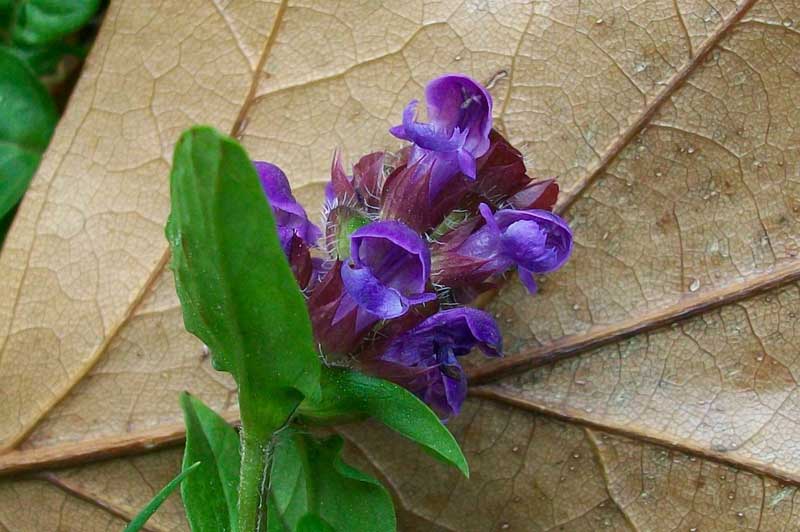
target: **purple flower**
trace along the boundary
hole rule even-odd
[[[443,419],[458,413],[466,395],[467,382],[465,374],[457,358],[467,354],[477,345],[488,356],[501,356],[502,340],[497,325],[488,313],[472,308],[458,308],[438,312],[410,330],[392,339],[380,354],[364,362],[364,367],[369,372],[392,381],[410,390],[432,407]]]
[[[437,245],[434,256],[435,271],[433,281],[453,287],[462,287],[480,283],[493,276],[501,274],[516,266],[522,282],[531,293],[535,293],[536,285],[533,275],[554,271],[562,266],[570,256],[573,244],[572,232],[564,220],[549,211],[541,210],[520,210],[506,209],[493,213],[487,204],[481,204],[478,208],[486,224],[475,230],[478,221],[474,220],[454,230]]]
[[[377,318],[386,319],[398,317],[406,313],[410,306],[427,302],[436,298],[435,294],[426,292],[430,271],[430,253],[426,243],[419,235],[403,224],[392,221],[377,221],[361,227],[352,233],[350,262],[344,265],[341,272],[344,288],[357,306]]]
[[[411,101],[403,112],[403,124],[393,127],[390,131],[394,136],[414,143],[408,165],[417,168],[418,176],[430,172],[429,194],[432,198],[437,196],[453,177],[460,172],[469,179],[476,179],[476,160],[488,150],[490,143],[489,136],[492,126],[492,98],[484,87],[467,76],[450,74],[432,80],[427,86],[425,91],[429,123],[420,123],[415,120],[417,100]]]
[[[316,225],[309,221],[305,209],[294,199],[287,177],[279,167],[270,163],[259,161],[253,161],[264,191],[272,208],[281,245],[287,256],[291,255],[293,237],[297,236],[308,247],[315,247],[322,233]]]

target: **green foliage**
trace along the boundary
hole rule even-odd
[[[184,134],[176,146],[171,177],[171,211],[166,230],[172,253],[172,267],[187,329],[209,345],[216,368],[232,373],[238,384],[240,409],[244,426],[268,439],[273,432],[284,425],[304,397],[318,398],[320,365],[312,339],[311,327],[305,303],[279,242],[271,209],[265,197],[252,162],[238,143],[208,127],[194,127]]]
[[[85,55],[85,45],[68,41],[67,37],[78,30],[94,16],[100,5],[100,0],[0,0],[0,96],[0,245],[13,218],[13,210],[23,195],[51,138],[58,116],[56,108],[46,89],[37,77],[52,73],[66,54],[81,56]]]
[[[71,0],[67,2],[63,0],[24,0],[17,2],[11,35],[14,42],[32,45],[39,45],[52,43],[80,29],[94,16],[100,5],[100,0]]]
[[[420,445],[433,456],[458,468],[465,476],[469,476],[468,464],[456,440],[431,409],[410,392],[394,383],[342,368],[323,367],[321,382],[322,397],[319,401],[305,400],[297,413],[308,422],[329,423],[355,417],[372,417]]]
[[[238,514],[238,497],[237,490],[240,466],[239,439],[237,432],[221,417],[195,397],[184,393],[180,400],[184,415],[186,430],[186,443],[183,460],[184,472],[199,462],[200,468],[196,474],[186,480],[181,488],[181,492],[187,517],[193,532],[210,532],[237,531]]]
[[[201,465],[200,463],[195,463],[185,468],[180,473],[157,493],[154,497],[131,521],[123,532],[136,532],[142,529],[147,521],[158,509],[161,505],[169,496],[181,483],[185,479]]]
[[[291,429],[284,429],[276,440],[273,452],[273,463],[270,480],[271,487],[267,517],[267,532],[323,531],[350,532],[390,532],[396,530],[396,520],[391,497],[378,481],[344,463],[340,457],[343,441],[338,435],[320,441],[307,434]]]
[[[186,132],[176,145],[171,176],[171,211],[165,232],[172,252],[172,267],[187,329],[204,341],[211,351],[214,368],[231,373],[238,384],[242,430],[239,436],[220,417],[187,394],[181,400],[187,423],[187,442],[184,465],[201,462],[199,474],[187,480],[181,491],[193,530],[293,532],[364,532],[396,530],[395,515],[390,496],[377,480],[345,464],[339,456],[343,442],[338,436],[319,441],[288,423],[296,417],[307,423],[327,423],[359,417],[374,417],[468,475],[467,463],[453,436],[427,406],[408,391],[392,383],[347,370],[322,366],[317,356],[305,301],[280,245],[272,213],[251,160],[239,143],[207,127],[195,127]]]
[[[33,174],[38,166],[43,152],[47,146],[58,118],[55,107],[49,95],[27,66],[15,56],[0,47],[0,103],[0,184],[0,219],[7,218],[23,195]]]

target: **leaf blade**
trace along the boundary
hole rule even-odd
[[[238,517],[237,506],[237,489],[239,477],[239,439],[235,430],[222,418],[196,398],[184,392],[180,398],[186,421],[186,443],[183,461],[184,470],[196,464],[200,464],[200,470],[197,474],[182,485],[181,490],[187,517],[194,531],[236,530]]]
[[[58,116],[55,106],[43,86],[23,62],[5,48],[0,47],[0,71],[4,73],[0,80],[0,166],[0,219],[9,213],[22,197],[39,163],[52,135]]]
[[[100,0],[73,0],[67,3],[59,0],[28,0],[23,2],[17,12],[12,36],[14,40],[26,44],[37,45],[49,43],[76,31],[86,24],[97,11],[100,5]]]
[[[339,456],[343,446],[342,437],[333,436],[323,440],[318,440],[307,434],[291,429],[283,430],[275,443],[271,476],[270,503],[267,514],[267,532],[281,532],[285,530],[296,530],[309,513],[315,516],[307,519],[319,526],[321,522],[328,526],[319,530],[334,530],[338,532],[369,532],[377,530],[390,532],[396,529],[396,518],[391,498],[383,486],[374,478],[346,464]],[[304,527],[313,524],[307,521]]]
[[[346,369],[323,366],[321,382],[322,393],[320,401],[314,402],[308,400],[301,404],[298,414],[306,419],[327,422],[354,415],[369,416],[374,418],[418,444],[440,461],[455,466],[465,477],[469,478],[469,467],[466,459],[454,437],[430,408],[410,392],[391,382]]]
[[[217,367],[233,374],[239,387],[239,400],[243,423],[251,429],[262,433],[263,439],[283,425],[304,396],[318,397],[320,366],[312,340],[311,327],[305,304],[279,243],[272,214],[250,159],[238,143],[208,127],[195,127],[186,132],[176,146],[171,181],[172,208],[166,231],[173,253],[172,267],[187,329],[208,344]]]

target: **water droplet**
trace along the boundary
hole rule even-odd
[[[580,454],[579,453],[575,453],[571,456],[575,459],[579,459],[580,458]]]
[[[764,355],[759,355],[756,357],[756,361],[760,362],[764,360]]]
[[[575,312],[576,311],[580,310],[580,306],[578,304],[574,304],[572,308]]]
[[[460,61],[462,60],[462,56],[458,55],[455,57],[455,61]]]
[[[694,279],[689,286],[689,291],[692,292],[696,292],[700,287],[700,282],[698,279]]]
[[[564,482],[566,479],[566,477],[562,477],[564,476],[560,477],[559,481],[562,482]]]
[[[793,24],[793,20],[789,18],[785,18],[784,20],[783,18],[782,25],[785,27],[791,27]]]
[[[514,501],[512,502],[518,503],[522,501],[522,498],[519,496],[514,496],[512,500]]]
[[[510,524],[508,523],[504,523],[501,525],[501,529],[506,530],[510,529]]]
[[[609,234],[609,232],[605,232],[602,237],[602,240],[606,240],[608,238]]]
[[[736,514],[738,518],[742,518],[744,517],[744,513],[742,512],[737,512],[737,514]]]
[[[660,177],[662,176],[662,172],[659,171],[655,173],[656,177]]]
[[[687,153],[692,154],[697,150],[692,146],[691,146],[687,148]]]
[[[569,469],[569,471],[573,472],[576,469],[575,466],[570,466]]]
[[[689,532],[696,532],[698,531],[697,527],[693,527],[689,529]]]
[[[696,462],[697,458],[695,457],[691,457],[689,458],[690,462]]]
[[[513,446],[512,448],[512,452],[517,453],[519,450],[519,446]]]
[[[604,19],[600,18],[597,18],[595,22],[596,25],[600,25],[604,23]]]
[[[720,475],[719,479],[722,480],[726,480],[726,476],[724,475]]]
[[[634,69],[636,73],[640,73],[647,69],[648,65],[644,63],[637,63],[634,68]]]
[[[734,500],[735,498],[735,497],[734,493],[729,493],[728,495],[728,499],[730,500]]]

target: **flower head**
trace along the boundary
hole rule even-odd
[[[446,418],[458,413],[466,395],[466,376],[457,358],[470,352],[474,347],[478,347],[488,356],[500,356],[502,351],[502,339],[496,324],[489,314],[473,308],[457,308],[439,312],[429,317],[413,328],[390,341],[379,355],[366,361],[364,365],[367,371],[402,385],[417,395],[427,403],[442,417]]]
[[[457,414],[466,395],[466,375],[457,359],[477,347],[490,356],[501,356],[501,337],[495,321],[485,312],[459,306],[488,288],[509,270],[515,269],[530,292],[537,290],[533,275],[550,272],[564,265],[572,250],[572,234],[566,222],[552,212],[560,190],[554,180],[535,181],[528,176],[522,153],[492,128],[492,98],[484,87],[464,75],[445,75],[430,82],[426,89],[428,123],[416,121],[416,100],[404,109],[402,124],[391,129],[392,134],[411,143],[394,155],[376,151],[363,157],[353,166],[351,176],[346,172],[339,151],[334,155],[324,208],[325,231],[324,260],[310,256],[321,233],[292,195],[285,175],[274,165],[255,163],[273,210],[281,241],[300,286],[305,288],[314,335],[322,355],[343,355],[371,373],[393,381],[411,390],[444,418]]]

